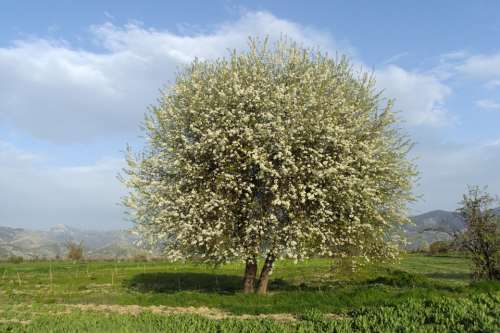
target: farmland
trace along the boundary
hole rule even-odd
[[[374,263],[359,267],[353,272],[347,264],[325,259],[313,259],[301,262],[279,261],[272,275],[269,296],[247,295],[240,292],[243,264],[237,263],[216,267],[194,263],[171,263],[160,261],[93,261],[87,262],[49,261],[14,263],[0,263],[0,332],[154,332],[158,331],[181,332],[299,332],[404,331],[440,332],[444,330],[463,332],[494,332],[500,330],[500,284],[496,282],[470,282],[469,277],[469,259],[458,255],[431,256],[412,254],[403,256],[397,263]]]

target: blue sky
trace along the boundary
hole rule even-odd
[[[155,103],[160,88],[172,82],[176,70],[197,56],[207,59],[225,56],[230,48],[245,49],[247,36],[268,35],[274,40],[284,33],[307,46],[317,47],[332,54],[348,54],[355,65],[374,72],[379,86],[387,97],[395,99],[404,127],[417,144],[412,154],[417,157],[421,175],[415,191],[422,198],[411,207],[413,214],[433,209],[455,209],[468,184],[488,185],[491,193],[500,194],[500,5],[497,1],[460,2],[454,1],[210,1],[167,2],[163,1],[4,1],[0,2],[0,225],[42,229],[61,223],[83,228],[109,229],[127,227],[122,210],[118,203],[125,190],[115,178],[123,164],[123,150],[127,144],[140,145],[139,123],[147,106]]]

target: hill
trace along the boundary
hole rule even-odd
[[[412,223],[403,227],[404,232],[408,243],[407,248],[414,251],[425,243],[430,244],[436,241],[445,240],[449,240],[452,233],[457,231],[461,231],[466,227],[463,218],[458,213],[442,210],[436,210],[411,217]],[[496,215],[500,216],[500,207],[493,209]]]
[[[19,228],[0,227],[0,258],[5,258],[11,256],[21,256],[27,258],[45,258],[64,257],[66,253],[65,242],[69,241],[82,242],[85,248],[85,256],[91,258],[121,258],[132,257],[139,254],[144,254],[143,250],[133,244],[138,239],[126,230],[99,231],[91,230],[82,230],[64,225],[57,225],[46,231],[38,231]],[[464,222],[460,215],[455,212],[436,210],[411,217],[412,223],[403,227],[403,231],[407,241],[407,249],[413,250],[417,249],[425,243],[430,244],[436,241],[450,239],[450,233],[464,229]],[[500,207],[493,210],[500,217]]]
[[[65,243],[68,241],[82,242],[85,249],[85,256],[92,258],[101,258],[130,257],[144,252],[133,244],[136,238],[127,231],[122,230],[102,231],[82,230],[64,225],[57,225],[46,231],[38,231],[19,228],[0,227],[0,257],[17,256],[21,256],[27,258],[45,258],[64,257],[66,253]]]

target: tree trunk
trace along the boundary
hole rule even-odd
[[[246,293],[252,293],[254,290],[255,281],[257,272],[257,262],[255,258],[255,257],[251,258],[248,258],[246,261],[245,274],[243,280],[243,292]]]
[[[258,288],[257,293],[263,295],[267,294],[268,288],[269,276],[272,270],[274,261],[275,259],[273,255],[269,254],[266,258],[264,265],[261,272],[258,284]]]

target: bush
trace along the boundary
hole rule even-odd
[[[377,283],[391,286],[396,287],[404,288],[405,287],[411,287],[426,286],[430,283],[425,277],[420,275],[414,274],[399,270],[392,270],[388,276],[383,276],[370,280],[369,283]]]
[[[491,195],[481,190],[477,187],[470,187],[468,193],[463,196],[462,206],[458,211],[464,219],[466,228],[464,232],[456,236],[456,240],[462,248],[470,254],[473,264],[473,277],[479,279],[500,280],[500,217],[496,215],[492,207],[496,201]]]
[[[424,240],[419,244],[419,245],[415,252],[422,253],[429,253],[430,251],[430,246],[428,242]]]
[[[148,258],[146,254],[137,254],[132,257],[132,261],[137,262],[144,262],[148,261]]]
[[[13,256],[15,255],[8,257],[8,262],[11,263],[18,264],[23,262],[24,260],[25,259],[21,256]]]
[[[449,241],[435,241],[437,242],[433,242],[429,247],[429,253],[432,255],[438,254],[445,253],[449,252],[452,248],[451,246],[451,242]]]
[[[67,258],[71,260],[78,261],[82,260],[84,256],[84,249],[83,244],[82,242],[78,243],[77,243],[73,241],[66,241],[65,245],[68,251],[67,256]]]

